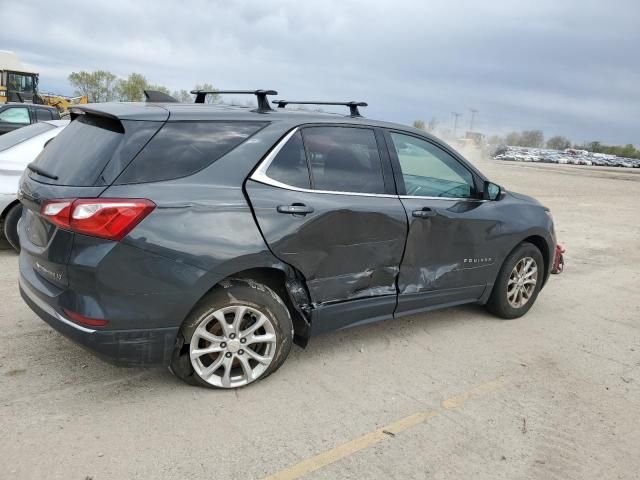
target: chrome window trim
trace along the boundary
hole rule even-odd
[[[39,298],[27,284],[21,279],[19,279],[19,285],[32,301],[40,308],[47,313],[62,322],[76,329],[86,333],[95,333],[97,330],[83,327],[75,323],[59,314],[53,307],[45,302]]]
[[[480,202],[486,202],[491,200],[462,197],[438,197],[422,196],[400,195],[399,198],[402,199],[417,199],[440,200],[450,200],[459,201]]]
[[[266,174],[269,167],[277,155],[292,136],[300,130],[300,127],[295,127],[280,140],[266,157],[261,162],[253,173],[249,178],[257,182],[268,185],[287,190],[305,193],[312,193],[340,195],[389,198],[412,199],[445,200],[484,202],[488,200],[466,198],[446,197],[437,197],[419,196],[382,194],[358,192],[347,192],[337,191],[315,190],[298,187],[283,183],[273,179]]]

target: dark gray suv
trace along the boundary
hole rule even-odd
[[[22,177],[19,197],[25,208],[20,223],[20,291],[27,304],[52,327],[110,361],[122,365],[169,365],[175,374],[186,381],[209,387],[232,388],[246,385],[275,371],[286,359],[293,342],[303,345],[316,333],[468,303],[484,304],[498,316],[515,319],[528,311],[550,274],[556,242],[550,211],[530,197],[507,191],[491,182],[449,146],[422,131],[400,125],[362,118],[352,101],[349,116],[295,110],[291,108],[270,109],[261,90],[257,109],[211,104],[145,103],[108,103],[76,108],[71,124],[50,143]]]

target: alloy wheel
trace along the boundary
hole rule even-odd
[[[214,386],[224,388],[233,388],[243,386],[256,380],[267,370],[275,355],[277,338],[274,327],[269,317],[255,308],[247,305],[235,305],[218,309],[205,315],[198,325],[191,339],[189,350],[191,364],[198,375],[206,382]]]
[[[512,271],[509,277],[506,294],[509,305],[513,308],[520,308],[527,304],[534,294],[538,278],[538,269],[536,261],[530,257],[524,257],[517,262]]]

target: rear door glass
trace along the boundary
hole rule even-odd
[[[374,131],[367,128],[341,127],[309,127],[303,129],[304,142],[311,168],[313,188],[317,190],[345,192],[384,194],[385,190],[381,161]]]
[[[266,122],[194,122],[167,122],[125,170],[115,183],[120,184],[141,183],[168,180],[188,176],[206,167],[223,156],[266,125]]]

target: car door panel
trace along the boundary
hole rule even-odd
[[[454,171],[448,171],[446,163],[438,165],[439,157],[433,156],[433,167],[429,166],[426,171],[434,170],[433,178],[425,177],[424,188],[443,197],[400,195],[409,220],[408,236],[398,279],[398,305],[395,313],[401,314],[435,306],[473,301],[481,297],[489,280],[496,258],[492,241],[499,236],[500,224],[491,213],[486,201],[473,198],[448,198],[446,192],[459,192],[460,188],[450,189],[446,176],[456,175]],[[420,169],[420,145],[428,143],[426,139],[419,139],[405,147],[404,154],[408,156],[404,159],[405,175],[409,169]],[[406,193],[403,173],[400,160],[392,136],[386,134],[396,178],[401,180],[398,186],[401,193]],[[412,172],[408,181],[413,189],[420,189],[417,172]],[[472,174],[468,172],[468,191],[473,190],[474,180]],[[440,156],[439,147],[429,143],[429,147]],[[447,162],[457,161],[445,151]],[[409,135],[399,135],[406,139]]]
[[[482,201],[432,200],[413,198],[401,198],[410,219],[409,231],[405,253],[401,267],[398,282],[399,297],[398,312],[415,309],[417,303],[423,302],[425,306],[452,301],[478,298],[482,295],[496,259],[496,254],[492,246],[493,240],[499,238],[500,226],[498,222],[484,215],[487,206]],[[416,217],[411,213],[428,208],[436,214],[427,218]]]
[[[362,196],[290,190],[249,180],[245,186],[258,223],[266,242],[276,257],[298,269],[304,276],[313,302],[318,304],[385,295],[396,296],[396,279],[404,248],[406,232],[406,216],[400,200],[393,196]],[[313,208],[313,212],[303,214],[279,212],[278,207],[302,206]]]

